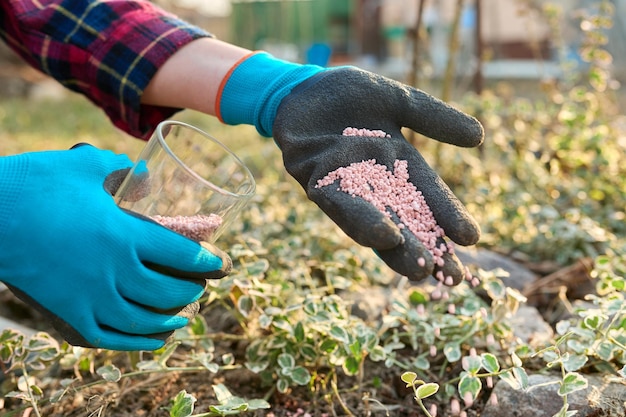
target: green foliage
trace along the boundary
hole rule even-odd
[[[240,397],[233,395],[227,387],[222,384],[213,385],[213,390],[219,403],[218,405],[211,405],[209,408],[211,412],[198,414],[193,414],[195,404],[197,400],[193,395],[189,394],[184,390],[180,391],[174,399],[172,405],[169,409],[170,413],[170,417],[212,417],[232,415],[236,415],[261,409],[267,409],[271,407],[268,402],[262,399],[246,400]]]
[[[568,62],[564,62],[563,79],[543,82],[541,91],[525,97],[517,96],[510,85],[501,84],[493,91],[486,91],[480,96],[466,95],[460,104],[468,113],[478,117],[484,125],[486,133],[485,144],[475,153],[442,147],[427,141],[419,146],[427,155],[431,149],[442,154],[436,159],[447,162],[436,168],[446,181],[458,192],[483,229],[482,243],[521,252],[536,261],[551,260],[565,265],[582,257],[595,257],[623,241],[626,234],[626,186],[626,164],[622,163],[626,136],[626,118],[620,114],[612,86],[617,84],[610,78],[611,57],[606,48],[606,28],[610,26],[614,7],[609,1],[600,1],[597,7],[579,16],[583,42],[581,54],[586,70],[568,68]],[[556,5],[546,5],[544,13],[554,25],[554,38],[558,44],[562,11]]]

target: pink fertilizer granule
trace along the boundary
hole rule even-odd
[[[443,243],[445,232],[437,223],[432,212],[420,191],[409,181],[408,165],[406,160],[395,160],[394,165],[394,172],[389,171],[385,165],[377,164],[375,158],[336,169],[317,182],[316,188],[327,186],[339,180],[338,191],[343,191],[354,197],[360,197],[371,204],[387,217],[391,218],[390,210],[397,216],[400,222],[397,226],[402,229],[407,227],[430,252],[436,265],[440,267],[444,265],[443,253],[454,253],[454,245],[450,242]],[[356,131],[363,136],[390,137],[384,132],[364,129],[346,128],[343,133],[349,130],[350,135]],[[452,277],[443,277],[443,271],[437,271],[436,278],[448,285],[452,285]],[[425,266],[425,260],[421,257],[418,261],[420,266]]]
[[[189,238],[198,242],[205,241],[210,241],[212,236],[215,231],[222,223],[222,218],[215,214],[205,215],[199,214],[191,216],[167,216],[155,215],[150,218],[163,226],[168,228]]]
[[[363,128],[346,127],[341,134],[344,136],[356,136],[379,137],[385,137],[389,138],[392,136],[381,130],[371,130]]]
[[[376,160],[372,159],[339,168],[318,181],[315,187],[319,188],[330,185],[339,180],[339,190],[347,193],[355,197],[360,197],[371,204],[387,217],[392,218],[388,209],[394,212],[400,221],[398,225],[401,229],[405,227],[417,237],[432,254],[434,262],[440,267],[444,266],[443,253],[454,253],[454,246],[451,242],[443,243],[437,241],[445,236],[445,232],[437,223],[422,194],[409,180],[407,161],[397,159],[394,164],[394,172],[390,172],[385,165],[376,164]],[[425,261],[420,259],[420,265],[424,265]],[[444,277],[437,277],[442,281]]]

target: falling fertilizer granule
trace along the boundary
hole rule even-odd
[[[155,215],[150,218],[163,226],[168,228],[189,238],[198,242],[205,241],[210,241],[212,236],[215,231],[222,223],[222,218],[216,214],[204,215],[199,214],[191,216],[165,216]]]
[[[406,160],[395,160],[393,172],[389,171],[385,165],[377,164],[375,158],[336,169],[317,182],[316,188],[328,186],[339,180],[338,190],[345,192],[354,197],[360,197],[371,204],[387,217],[391,218],[390,210],[395,213],[399,220],[398,228],[408,228],[430,252],[436,265],[440,267],[444,265],[443,253],[454,253],[454,246],[452,242],[443,243],[445,232],[437,223],[432,212],[420,191],[409,181],[408,165]],[[377,130],[372,131],[365,129],[346,128],[343,134],[351,137],[355,131],[364,136],[389,137],[385,132]],[[437,279],[444,281],[443,274],[439,271]],[[420,258],[419,262],[421,266],[425,265],[425,260]]]

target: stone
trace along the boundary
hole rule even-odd
[[[501,380],[497,382],[492,393],[497,399],[496,404],[488,401],[480,417],[551,417],[558,413],[563,405],[563,398],[557,394],[559,377],[554,375],[547,375],[535,374],[529,376],[529,384],[531,388],[526,390],[515,390],[507,383]],[[611,380],[600,375],[584,375],[588,380],[588,388],[571,393],[567,398],[570,411],[577,410],[576,417],[621,417],[626,416],[626,380]]]
[[[537,275],[527,268],[511,259],[497,253],[481,248],[469,248],[458,246],[455,247],[455,253],[461,262],[466,266],[470,267],[480,268],[486,271],[491,271],[500,268],[508,273],[510,276],[502,278],[503,283],[508,287],[513,288],[523,293],[524,288],[536,281]]]
[[[513,330],[514,335],[521,340],[522,344],[526,344],[535,347],[541,348],[552,343],[554,332],[550,324],[546,322],[538,310],[533,306],[522,305],[511,319],[510,324]]]

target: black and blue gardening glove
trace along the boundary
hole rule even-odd
[[[204,293],[206,279],[221,278],[227,274],[231,264],[228,256],[216,249],[212,253],[201,245],[150,220],[124,211],[115,204],[111,194],[132,163],[127,156],[85,145],[66,151],[41,151],[0,158],[0,279],[22,300],[40,310],[68,342],[74,345],[122,350],[153,350],[162,347],[174,330],[185,326],[198,311],[197,299]]]
[[[464,147],[476,147],[483,141],[483,129],[478,120],[419,90],[384,77],[352,67],[342,67],[331,69],[285,62],[265,53],[255,53],[237,65],[223,84],[222,94],[219,98],[219,116],[226,124],[253,123],[262,135],[273,136],[282,152],[286,169],[304,188],[308,196],[348,235],[360,244],[372,248],[395,271],[413,280],[418,280],[432,274],[449,285],[458,284],[467,274],[454,254],[449,251],[436,260],[432,252],[401,221],[401,214],[387,206],[381,210],[365,199],[340,189],[338,181],[331,186],[319,186],[319,182],[331,173],[351,165],[373,160],[390,172],[394,171],[397,161],[403,161],[408,172],[408,183],[422,194],[438,224],[450,240],[464,246],[476,244],[480,236],[479,226],[441,178],[431,169],[417,150],[404,139],[401,129],[405,127],[442,142]],[[365,134],[347,136],[342,133],[347,127],[385,132],[382,137]],[[437,246],[445,241],[440,236]]]

